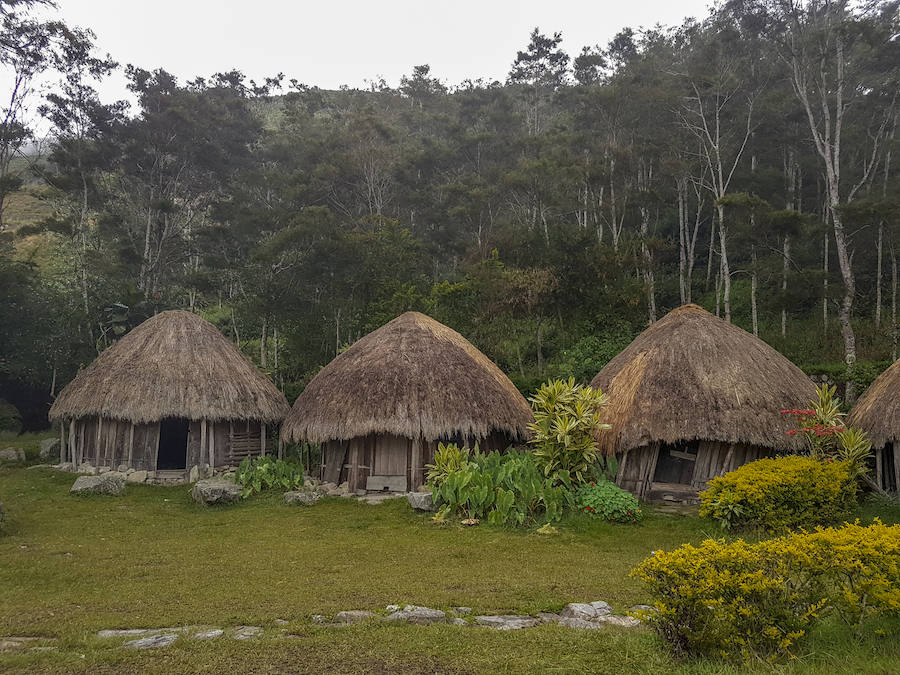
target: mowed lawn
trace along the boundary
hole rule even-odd
[[[732,669],[713,661],[682,662],[669,658],[661,642],[647,629],[580,631],[550,625],[509,633],[474,627],[367,624],[336,629],[313,624],[310,616],[350,609],[381,610],[388,604],[416,604],[439,608],[471,606],[475,613],[528,613],[559,610],[568,602],[607,600],[617,612],[651,600],[628,572],[652,551],[722,535],[715,526],[696,517],[650,511],[643,526],[613,526],[575,515],[562,523],[556,536],[492,527],[437,526],[399,499],[375,506],[333,497],[308,508],[284,506],[279,495],[250,499],[232,507],[204,508],[191,501],[187,487],[128,486],[124,497],[73,497],[67,493],[75,477],[48,469],[0,468],[0,497],[7,514],[0,528],[0,636],[45,636],[53,651],[0,651],[0,672],[306,672],[328,670],[355,672],[728,672]],[[808,654],[783,668],[795,672],[896,672],[900,658],[900,622],[886,621],[856,640],[838,624],[825,625],[811,640]],[[98,629],[148,628],[183,625],[221,626],[258,625],[265,630],[259,639],[240,642],[225,638],[206,643],[181,638],[171,647],[141,652],[121,649],[122,640],[96,638]],[[865,521],[879,514],[887,523],[900,521],[900,509],[870,507],[859,512]]]

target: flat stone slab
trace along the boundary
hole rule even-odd
[[[641,622],[636,618],[628,616],[616,615],[611,614],[598,617],[594,620],[598,623],[614,625],[629,628],[638,626]]]
[[[360,622],[375,616],[374,612],[363,610],[350,610],[348,611],[340,611],[335,617],[335,622],[348,624]]]
[[[596,601],[589,603],[569,603],[560,613],[561,617],[566,618],[575,618],[590,621],[604,615],[611,614],[612,610],[609,604],[603,601]]]
[[[262,632],[262,628],[257,626],[238,626],[232,634],[232,638],[236,640],[248,640],[259,636]]]
[[[161,630],[145,629],[105,629],[100,631],[95,635],[99,638],[127,637],[132,636],[145,635],[149,633],[158,633],[163,631]]]
[[[517,630],[534,627],[541,623],[540,619],[534,617],[523,615],[483,615],[474,617],[477,625],[486,626],[498,630]]]
[[[442,611],[419,606],[407,605],[404,609],[394,612],[386,618],[390,621],[404,621],[410,623],[421,625],[428,625],[446,621],[446,614]]]
[[[211,629],[209,630],[201,631],[194,634],[193,637],[194,639],[203,640],[210,640],[218,638],[224,634],[224,630],[220,629]]]
[[[122,647],[132,649],[146,649],[168,647],[177,639],[178,635],[173,633],[155,635],[126,642]]]

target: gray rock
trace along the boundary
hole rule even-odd
[[[317,491],[302,490],[297,491],[284,492],[284,500],[286,504],[293,505],[309,506],[317,503],[320,499],[320,495]]]
[[[328,618],[323,615],[312,615],[311,619],[313,623],[320,624],[324,624],[328,623]]]
[[[125,485],[125,479],[121,474],[115,473],[108,473],[100,476],[79,476],[70,490],[70,494],[97,494],[118,495],[122,493]]]
[[[60,442],[59,438],[49,438],[41,441],[39,455],[40,459],[47,459],[53,457],[58,457],[60,453]]]
[[[649,612],[654,612],[657,610],[653,607],[648,605],[643,604],[639,604],[633,606],[629,608],[629,611],[634,612],[642,611]]]
[[[193,638],[200,640],[210,640],[215,639],[223,635],[224,631],[221,629],[208,629],[210,630],[201,631],[194,634]]]
[[[638,626],[641,622],[637,619],[629,616],[615,615],[610,614],[600,616],[595,619],[596,622],[601,623],[614,625],[629,628]]]
[[[78,466],[77,472],[84,474],[94,474],[95,470],[92,464],[88,462],[85,462]]]
[[[559,614],[546,612],[539,612],[538,617],[542,623],[558,623],[561,618]]]
[[[232,635],[232,638],[236,640],[248,640],[259,636],[262,632],[262,628],[257,626],[238,626]]]
[[[234,503],[240,499],[242,489],[240,485],[220,479],[199,480],[194,486],[192,490],[192,498],[199,503],[207,505]]]
[[[404,621],[410,623],[421,625],[426,625],[446,621],[446,614],[442,611],[419,606],[405,605],[404,609],[394,612],[386,618],[390,621]]]
[[[516,630],[534,627],[541,623],[540,619],[529,616],[519,615],[491,615],[487,616],[476,616],[475,620],[478,625],[486,626],[496,630]]]
[[[148,476],[148,472],[142,470],[140,471],[133,471],[126,475],[126,482],[131,483],[137,484],[146,482]]]
[[[564,618],[576,618],[588,621],[596,620],[594,619],[611,613],[611,607],[606,603],[602,601],[596,601],[591,603],[571,603],[566,606],[559,615]]]
[[[106,466],[102,466],[98,468],[97,473],[100,474],[104,474],[108,472],[110,472],[110,468]]]
[[[386,610],[391,613],[399,611],[401,608],[400,606],[395,604],[391,604],[391,605],[386,606]]]
[[[106,630],[101,630],[95,635],[99,638],[124,637],[131,636],[145,635],[154,631],[147,629],[104,629]]]
[[[200,471],[198,465],[193,465],[190,470],[188,480],[189,483],[196,483],[200,478]]]
[[[290,622],[286,620],[279,618],[277,618],[273,621],[278,625],[288,625]]]
[[[562,618],[558,621],[558,625],[569,628],[584,629],[600,629],[603,627],[603,623],[585,620],[583,619],[571,617],[565,617],[567,618]]]
[[[127,474],[128,473],[130,469],[128,465],[126,464],[121,464],[117,467],[116,471],[123,474]]]
[[[65,462],[53,466],[55,469],[66,472],[70,472],[75,471],[76,468],[73,463],[69,462]]]
[[[588,604],[593,607],[598,616],[606,614],[611,614],[612,610],[611,606],[607,603],[603,601],[594,601]]]
[[[11,461],[25,461],[25,456],[24,451],[16,448],[9,447],[0,451],[0,460]]]
[[[469,614],[473,611],[470,607],[466,607],[460,606],[462,607],[455,607],[454,609],[457,613],[462,614]]]
[[[465,619],[457,617],[452,619],[451,618],[450,623],[453,625],[466,626],[469,624],[468,623]]]
[[[436,510],[433,500],[431,492],[411,492],[406,496],[411,507],[415,510],[431,512]]]
[[[345,495],[346,493],[342,490],[338,488],[331,488],[326,493],[327,496],[333,496],[340,497]]]
[[[177,638],[177,634],[163,634],[155,635],[127,642],[123,645],[125,648],[136,649],[143,649],[167,647],[173,643]]]
[[[365,610],[350,610],[339,612],[335,617],[335,622],[342,623],[347,623],[347,624],[360,622],[375,616],[373,612]]]

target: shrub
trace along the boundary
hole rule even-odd
[[[698,547],[688,544],[670,552],[657,551],[630,573],[648,585],[654,597],[656,611],[643,616],[676,654],[770,659],[794,653],[797,644],[823,615],[832,612],[858,627],[873,614],[900,614],[900,525],[888,527],[878,521],[867,527],[857,524],[794,534],[753,544],[740,540],[727,544],[722,540],[706,540]]]
[[[582,485],[576,492],[575,499],[577,508],[591,515],[600,517],[610,522],[627,523],[637,523],[642,519],[643,515],[638,501],[634,496],[608,481],[601,481]]]
[[[601,422],[600,411],[607,403],[607,398],[600,390],[575,384],[574,378],[567,380],[555,380],[543,384],[530,399],[536,421],[528,425],[534,435],[529,442],[535,445],[534,455],[540,469],[557,484],[573,479],[584,482],[591,467],[597,463],[599,455],[594,433],[611,427]]]
[[[440,520],[451,514],[467,518],[486,519],[493,523],[521,525],[542,519],[548,522],[558,520],[566,506],[571,506],[573,502],[570,485],[556,485],[540,471],[532,454],[527,452],[491,453],[485,455],[476,451],[468,461],[461,463],[459,467],[443,473],[436,473],[433,481],[429,471],[429,482],[436,504],[440,506]],[[453,457],[453,461],[467,454],[467,450],[460,450],[451,445],[445,447],[444,458]]]
[[[744,527],[760,527],[771,530],[831,523],[845,516],[856,503],[857,485],[848,462],[817,459],[803,456],[787,456],[757,460],[710,481],[706,490],[700,493],[700,515],[719,521],[724,529]]]
[[[20,434],[22,427],[22,422],[19,410],[12,404],[0,398],[0,432],[10,432],[14,434]]]
[[[426,482],[434,488],[440,487],[450,474],[463,468],[469,462],[469,451],[467,447],[460,448],[455,444],[449,444],[439,443],[436,451],[434,464],[427,464]],[[475,450],[477,454],[478,449],[477,444]]]
[[[304,485],[303,475],[304,471],[301,464],[278,459],[271,456],[266,456],[253,459],[247,457],[242,461],[235,474],[235,482],[243,486],[242,497],[268,490],[278,489],[283,491],[294,490]]]

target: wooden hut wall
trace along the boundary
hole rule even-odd
[[[131,462],[129,466],[128,448],[131,431],[131,422],[109,419],[103,419],[98,439],[98,427],[99,423],[97,418],[86,418],[75,421],[75,447],[70,450],[77,462],[115,469],[122,464],[138,470],[154,470],[158,443],[159,424],[135,425],[131,451]]]
[[[875,469],[876,479],[883,489],[890,492],[895,492],[900,491],[900,443],[888,443],[885,447],[874,450],[875,460]]]

